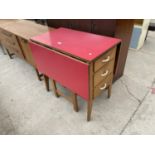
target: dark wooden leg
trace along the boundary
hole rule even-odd
[[[44,77],[46,89],[48,91],[50,91],[49,86],[49,78],[45,75],[43,75]]]
[[[10,53],[8,49],[6,49],[8,56],[9,54],[10,59],[14,59],[13,58],[12,56],[14,55],[14,53]]]
[[[40,72],[36,69],[35,70],[39,81],[43,80],[40,78],[44,75],[38,73]]]
[[[108,98],[110,98],[111,94],[112,84],[112,82],[108,88]]]
[[[51,82],[54,93],[56,97],[59,97],[59,95],[57,91],[56,82],[55,80],[51,79]]]
[[[78,112],[79,108],[78,108],[77,95],[74,93],[72,93],[72,97],[73,101],[72,104],[73,102],[73,107],[76,112]]]
[[[93,102],[92,100],[89,100],[87,104],[88,104],[87,107],[87,121],[90,121],[91,119],[92,106]]]

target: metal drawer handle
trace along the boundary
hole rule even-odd
[[[107,84],[105,83],[106,84],[102,87],[100,87],[100,90],[104,90],[106,88]]]
[[[110,60],[110,56],[106,57],[108,58],[102,60],[103,64],[105,62],[108,62]]]
[[[106,72],[100,75],[103,77],[108,75],[106,74],[110,73],[109,72],[107,69]]]

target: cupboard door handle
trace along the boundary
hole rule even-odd
[[[105,85],[102,87],[100,87],[100,90],[104,90],[107,86],[106,82]]]
[[[107,76],[107,75],[109,72],[107,69],[106,72],[101,74],[102,77]]]
[[[102,60],[103,64],[105,62],[108,62],[110,60],[110,56],[106,57],[108,58]]]

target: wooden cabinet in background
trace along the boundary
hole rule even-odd
[[[14,22],[9,22],[9,24],[2,24],[1,25],[2,21],[0,20],[0,37],[2,45],[6,48],[11,59],[13,53],[17,55],[18,57],[22,58],[28,63],[32,65],[36,71],[37,75],[39,80],[41,80],[41,75],[36,68],[36,66],[32,56],[32,53],[28,43],[30,38],[36,35],[38,35],[46,32],[50,29],[46,26],[45,26],[38,24],[34,23],[36,22],[25,20],[17,20]],[[50,89],[46,87],[48,91]],[[50,30],[52,30],[51,28]],[[10,53],[11,51],[11,55]],[[4,23],[4,20],[3,22]]]
[[[5,24],[5,26],[0,26],[1,29],[0,30],[2,32],[0,32],[2,40],[5,40],[1,42],[7,48],[11,50],[9,51],[13,51],[17,56],[24,58],[29,64],[31,64],[34,68],[35,66],[33,59],[31,50],[29,47],[29,46],[28,42],[30,38],[36,35],[38,35],[42,33],[47,32],[49,28],[46,26],[45,26],[38,24],[34,23],[36,22],[25,20],[18,20],[15,22],[13,22],[9,24]]]
[[[114,19],[93,19],[92,22],[92,33],[103,35],[114,37],[116,26],[116,20]]]
[[[21,48],[20,47],[18,40],[16,36],[9,32],[4,30],[0,30],[1,36],[1,42],[3,45],[8,51],[8,52],[10,51],[14,52],[17,56],[23,59],[24,59],[24,55]]]
[[[53,19],[51,20],[47,19],[48,26],[49,25],[53,25],[51,27],[57,28],[61,27],[70,28],[69,21],[68,19]]]
[[[91,19],[84,19],[86,20],[80,19],[70,19],[68,20],[69,26],[70,28],[76,30],[88,32],[91,32],[92,30],[91,21],[92,23]]]

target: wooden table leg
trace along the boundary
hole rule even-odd
[[[59,95],[57,91],[56,81],[52,79],[51,78],[51,82],[54,93],[56,97],[59,97]]]
[[[70,91],[71,93],[71,95],[69,96],[67,96],[58,89],[57,90],[56,81],[55,80],[51,80],[52,85],[55,96],[58,97],[62,96],[67,99],[67,100],[73,104],[73,108],[77,113],[79,109],[78,106],[77,96],[74,92]]]
[[[91,117],[92,110],[93,98],[93,64],[92,62],[89,66],[89,99],[87,103],[87,121],[90,121]]]
[[[72,97],[73,101],[72,100],[74,110],[77,112],[78,112],[79,108],[78,108],[77,95],[74,93],[72,93]]]
[[[49,78],[45,75],[43,75],[44,77],[46,89],[48,91],[50,91],[49,86]]]
[[[92,100],[89,100],[87,104],[87,121],[90,121],[91,119],[92,106],[93,102]]]
[[[35,68],[36,73],[39,81],[42,81],[41,76],[42,78],[43,74],[39,74],[39,71]]]
[[[111,94],[112,84],[112,82],[108,88],[108,98],[110,98]]]
[[[13,58],[12,56],[14,55],[14,53],[10,53],[8,49],[6,49],[8,56],[9,54],[10,59],[14,59]]]

